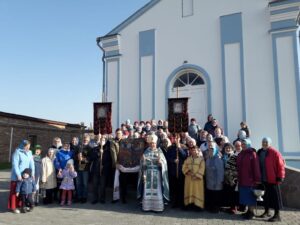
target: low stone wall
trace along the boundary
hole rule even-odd
[[[286,167],[286,176],[285,180],[281,186],[282,193],[283,203],[285,207],[294,208],[300,209],[300,170],[294,168],[288,167]]]

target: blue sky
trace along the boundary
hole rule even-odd
[[[102,84],[102,53],[96,44],[96,37],[104,35],[150,0],[25,0],[0,0],[0,111],[72,123],[85,122],[86,126],[92,122],[93,112],[92,103],[100,100]]]

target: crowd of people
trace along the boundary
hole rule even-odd
[[[180,207],[184,210],[206,210],[212,213],[218,213],[222,210],[232,214],[242,213],[244,219],[252,219],[256,216],[267,219],[272,222],[280,221],[280,210],[282,206],[280,186],[285,176],[285,163],[279,151],[272,147],[272,142],[270,138],[263,138],[261,148],[257,150],[251,145],[251,135],[250,130],[245,122],[241,122],[236,140],[230,142],[216,119],[210,114],[203,129],[197,123],[195,119],[191,119],[187,132],[172,134],[168,131],[168,121],[137,121],[132,124],[129,119],[117,129],[114,136],[110,134],[97,134],[92,141],[89,135],[85,134],[80,142],[78,137],[73,137],[71,142],[62,142],[59,137],[53,138],[53,144],[44,154],[40,145],[35,146],[30,151],[30,141],[24,140],[15,151],[12,158],[12,170],[8,208],[15,213],[32,211],[34,207],[40,204],[39,199],[43,198],[43,204],[50,204],[57,201],[61,206],[65,205],[71,206],[73,201],[84,204],[88,201],[89,193],[89,183],[93,187],[91,203],[106,203],[106,191],[109,187],[113,187],[113,203],[120,201],[127,204],[127,187],[129,182],[133,181],[143,211],[149,211],[162,212],[168,203],[174,208]],[[133,168],[125,168],[119,161],[120,142],[125,139],[145,139],[146,147],[140,159],[140,165]],[[255,191],[262,188],[265,192],[263,204],[265,212],[261,215],[254,215],[254,208],[257,204]],[[270,214],[270,209],[274,209],[274,215]]]

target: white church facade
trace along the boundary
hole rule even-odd
[[[203,127],[208,114],[212,114],[221,124],[230,140],[235,140],[241,121],[246,121],[252,132],[252,140],[254,147],[259,147],[262,137],[269,136],[273,139],[273,145],[281,151],[289,165],[300,167],[300,121],[299,18],[300,0],[225,0],[152,0],[106,35],[97,39],[99,45],[103,51],[103,101],[112,102],[113,130],[127,119],[136,120],[167,119],[168,110],[167,105],[168,98],[177,97],[189,97],[189,116],[197,119],[198,123]]]

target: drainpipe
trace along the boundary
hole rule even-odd
[[[103,54],[102,58],[103,68],[103,82],[102,97],[102,102],[106,102],[105,86],[106,77],[105,76],[105,68],[106,70],[105,65],[106,65],[105,62],[105,51],[100,44],[101,39],[100,38],[99,36],[96,40],[97,44],[98,47],[102,50]]]
[[[12,149],[13,135],[14,129],[15,128],[11,127],[10,142],[9,152],[9,156],[8,161],[11,162],[11,157]]]

